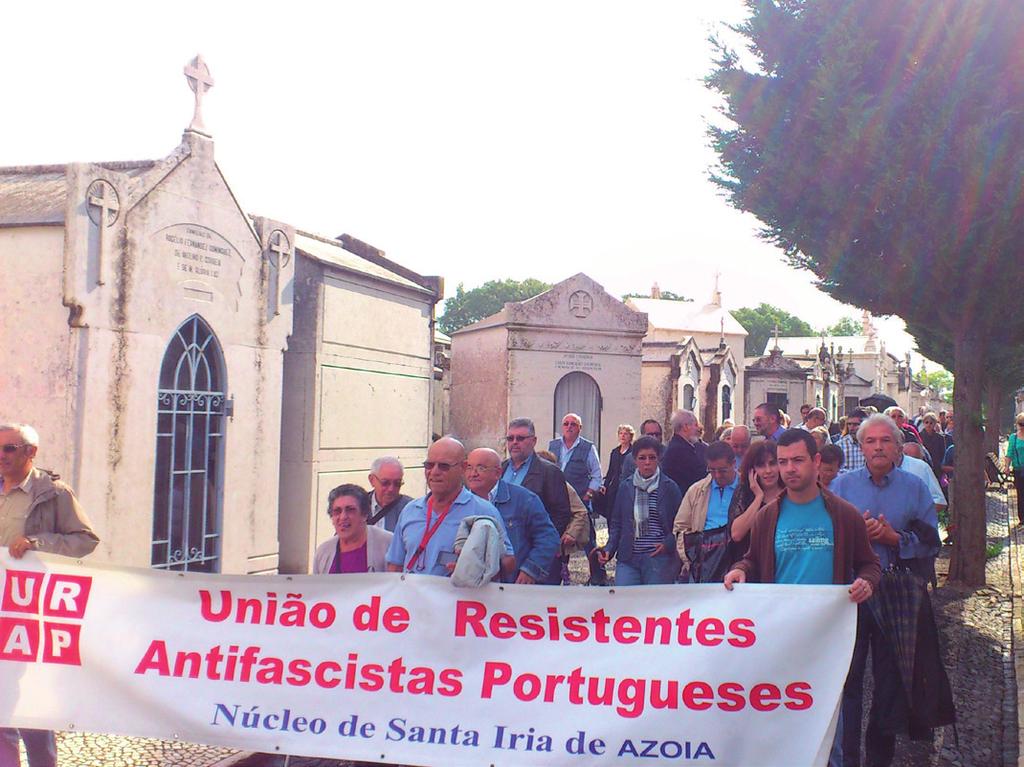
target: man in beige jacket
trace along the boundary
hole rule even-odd
[[[682,573],[688,572],[689,564],[685,550],[685,534],[723,526],[729,523],[729,510],[738,482],[735,454],[730,444],[722,441],[717,441],[709,445],[706,452],[709,474],[691,486],[685,495],[678,510],[673,527],[677,548],[682,564]]]
[[[99,541],[70,487],[33,465],[39,444],[39,435],[32,427],[22,424],[0,425],[0,546],[6,546],[11,556],[20,560],[30,549],[73,557],[82,557],[93,551]],[[24,740],[30,767],[54,767],[56,763],[56,747],[54,733],[49,730],[0,728],[0,767],[19,764],[19,740]]]

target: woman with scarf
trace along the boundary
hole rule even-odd
[[[673,521],[682,499],[680,490],[676,483],[662,473],[659,466],[659,442],[651,437],[642,437],[634,443],[632,450],[637,469],[630,478],[622,478],[609,515],[609,542],[599,553],[600,562],[606,563],[614,556],[617,560],[615,583],[619,586],[645,585],[673,583],[680,567],[672,531]]]

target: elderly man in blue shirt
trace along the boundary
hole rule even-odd
[[[940,549],[935,505],[926,483],[918,477],[898,467],[904,433],[891,418],[877,413],[864,420],[857,431],[857,438],[865,460],[865,467],[838,476],[829,488],[837,495],[856,506],[864,516],[870,540],[883,569],[895,565],[929,564]],[[884,637],[869,610],[861,608],[858,617],[858,634],[844,695],[843,709],[844,739],[844,765],[860,766],[860,729],[863,701],[863,680],[869,648],[872,659],[872,671],[875,688],[865,741],[867,763],[873,767],[885,767],[891,763],[895,750],[894,725],[881,719],[893,696],[901,695],[899,674],[891,644]]]
[[[539,496],[527,489],[501,480],[501,460],[497,452],[488,448],[479,448],[470,452],[467,460],[466,485],[474,494],[492,503],[498,510],[505,521],[515,553],[516,571],[513,576],[517,584],[533,584],[544,580],[558,549],[559,536]]]
[[[408,503],[400,514],[386,558],[388,571],[433,575],[445,577],[450,576],[456,563],[455,540],[462,519],[474,516],[490,516],[501,530],[506,530],[502,516],[490,502],[471,493],[463,484],[467,462],[465,449],[461,442],[451,437],[444,437],[431,444],[423,465],[429,494]],[[501,575],[506,576],[512,572],[515,564],[513,548],[507,536],[503,536],[504,552],[501,562]]]

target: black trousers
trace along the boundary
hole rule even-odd
[[[50,731],[23,728],[19,729],[11,728],[0,728],[0,767],[19,767],[19,740],[24,740],[29,767],[55,767],[57,763],[57,755],[54,732]]]
[[[861,767],[861,731],[863,712],[863,686],[869,652],[871,657],[873,688],[871,709],[864,741],[865,767],[889,767],[895,754],[895,722],[888,720],[896,704],[904,697],[894,653],[865,604],[858,606],[857,636],[850,669],[844,690],[841,716],[843,720],[843,767]]]

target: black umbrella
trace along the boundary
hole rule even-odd
[[[880,411],[884,411],[886,408],[898,406],[897,401],[888,395],[880,393],[875,393],[859,400],[859,405],[874,407]]]
[[[882,572],[878,590],[867,603],[875,619],[894,652],[904,691],[909,699],[912,693],[914,664],[917,641],[918,619],[923,600],[928,599],[926,587],[923,581],[908,570],[890,569]]]

